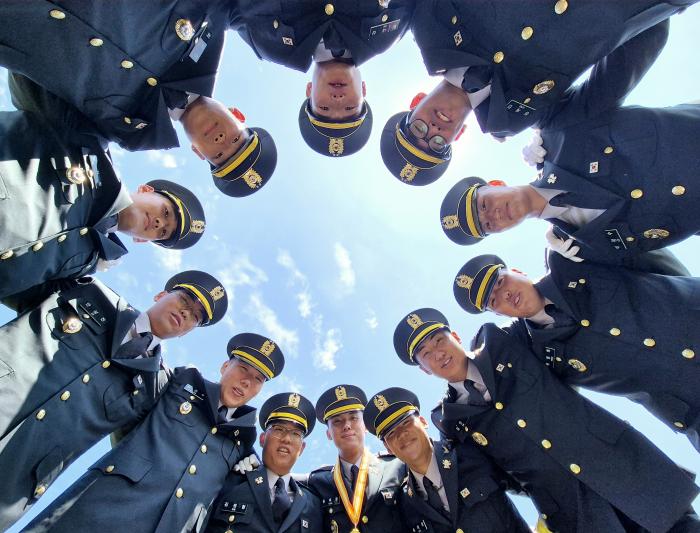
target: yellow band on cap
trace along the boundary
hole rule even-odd
[[[476,227],[472,205],[472,200],[474,196],[479,185],[478,184],[470,187],[467,192],[466,205],[466,218],[470,233],[474,237],[478,238],[482,238],[482,235]]]
[[[377,437],[381,438],[381,433],[384,428],[400,416],[412,410],[419,411],[416,407],[412,405],[407,405],[388,416],[383,422],[376,426],[376,433]]]
[[[186,208],[183,203],[178,197],[166,190],[161,191],[164,194],[174,202],[179,210],[181,223],[180,236],[179,241],[185,234],[185,229],[189,234],[189,228],[185,224],[185,212]]]
[[[431,325],[426,328],[418,334],[409,346],[408,350],[409,358],[413,361],[413,352],[416,346],[429,334],[435,330],[441,328],[448,327],[444,324],[439,322]]]
[[[307,112],[308,117],[310,122],[315,126],[330,129],[347,129],[360,126],[366,118],[364,116],[361,118],[351,122],[339,123],[332,123],[320,121],[313,117]]]
[[[253,133],[253,139],[249,145],[241,152],[239,156],[235,158],[232,162],[228,164],[223,168],[215,172],[212,172],[213,176],[220,178],[224,177],[240,165],[255,149],[259,145],[259,140],[258,136],[256,132]]]
[[[213,312],[209,303],[203,293],[198,289],[194,286],[190,284],[177,284],[172,288],[184,288],[194,293],[204,308],[210,321],[213,317]]]
[[[399,127],[397,125],[396,132],[396,136],[400,144],[413,155],[424,161],[436,164],[441,164],[445,162],[444,160],[437,158],[426,153],[420,150],[407,141]]]
[[[323,421],[325,422],[330,418],[338,414],[350,411],[364,410],[364,406],[360,403],[355,404],[350,404],[333,409],[324,413]]]
[[[230,353],[244,360],[262,372],[268,379],[272,379],[275,376],[272,370],[261,362],[256,358],[245,352],[240,350],[235,349]]]
[[[480,284],[479,289],[477,293],[476,301],[474,305],[481,311],[483,310],[483,300],[485,291],[488,284],[490,280],[494,273],[498,271],[502,265],[500,263],[495,265],[491,265],[484,276]]]
[[[273,411],[268,417],[265,423],[265,428],[269,424],[271,419],[275,419],[282,418],[295,422],[299,423],[306,430],[308,430],[308,425],[306,419],[292,413],[285,412],[279,411]]]

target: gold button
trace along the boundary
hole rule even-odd
[[[134,390],[132,393],[133,396],[135,396],[139,395],[139,390]]]
[[[655,340],[652,338],[645,338],[643,342],[644,345],[648,347],[654,347],[656,343],[655,344]]]
[[[324,12],[325,10],[326,15],[331,16],[334,12],[334,8],[333,4],[329,3],[325,5]]]
[[[586,327],[590,326],[590,324],[589,320],[585,319],[584,319],[580,321],[581,326]]]
[[[504,53],[501,51],[497,51],[493,56],[493,61],[496,63],[501,63],[504,59]]]
[[[386,22],[388,20],[388,16],[389,15],[385,14],[381,17],[381,21],[384,22]]]
[[[111,363],[110,362],[109,360],[106,360],[102,362],[102,367],[106,369],[107,368],[109,367]]]
[[[80,229],[79,234],[82,236],[86,235],[88,232],[88,228],[86,227]]]
[[[581,471],[581,467],[578,465],[573,463],[571,464],[570,465],[570,470],[575,474],[579,474]]]
[[[36,487],[36,488],[34,492],[34,496],[36,497],[40,497],[41,496],[45,493],[47,489],[46,485],[42,484],[41,484]]]
[[[555,356],[555,360],[558,362],[561,362],[562,360],[562,358],[558,356],[556,358]]]
[[[129,69],[133,68],[134,65],[132,61],[128,60],[123,60],[121,63],[121,67],[122,67],[125,69]]]
[[[459,527],[456,531],[456,533],[464,533],[462,529],[460,528]]]
[[[502,410],[504,407],[504,405],[500,402],[496,402],[495,404],[495,408],[498,410]]]
[[[528,104],[531,100],[531,98],[530,97],[526,97],[523,101],[524,104]]]
[[[274,20],[273,23],[273,28],[277,29],[279,26],[279,22],[276,20]]]
[[[14,254],[15,253],[11,250],[7,250],[0,255],[0,260],[5,260],[11,258]]]
[[[64,12],[63,12],[59,10],[55,9],[50,11],[50,16],[55,19],[60,20],[65,19],[66,16]]]
[[[586,279],[585,278],[581,278],[577,281],[581,284],[585,284],[586,283]]]
[[[95,47],[99,47],[103,45],[103,40],[99,38],[91,38],[89,42],[91,46]]]
[[[181,498],[184,496],[184,492],[182,488],[177,488],[175,494],[177,498]]]
[[[206,444],[202,444],[200,448],[201,453],[206,454],[207,452],[207,448]]]
[[[196,465],[193,464],[192,466],[191,464],[188,470],[189,474],[193,475],[195,474],[197,470]]]
[[[635,189],[630,192],[630,196],[634,199],[638,199],[642,197],[643,195],[643,191],[640,189]]]
[[[685,187],[680,185],[676,186],[675,185],[672,189],[672,194],[678,196],[683,195],[685,192]]]
[[[228,521],[230,522],[234,522],[235,520],[235,515],[231,515],[228,517]]]
[[[675,426],[680,429],[684,428],[685,426],[682,422],[678,421],[676,421],[675,423],[674,421],[674,426]]]
[[[517,421],[517,425],[521,428],[525,428],[527,424],[526,421],[522,419],[518,419]]]
[[[123,119],[126,124],[131,124],[132,122],[131,118],[127,117],[123,117],[125,118]]]
[[[44,419],[46,415],[46,411],[44,409],[40,409],[36,414],[36,419],[38,420],[42,420]]]
[[[44,245],[43,246],[43,242],[40,241],[33,245],[32,248],[33,251],[36,252],[42,249]]]
[[[550,449],[552,446],[551,442],[549,440],[545,439],[544,438],[541,442],[542,447],[546,449]]]
[[[114,465],[109,465],[105,468],[105,472],[108,473],[110,473],[114,471],[115,467]]]
[[[85,374],[84,376],[83,374],[82,381],[85,385],[86,384],[90,381],[90,376],[89,374]]]
[[[521,36],[523,40],[529,40],[532,36],[534,32],[533,28],[529,26],[527,26],[521,31]]]
[[[510,363],[507,363],[507,367],[510,368],[512,368],[513,364],[512,366],[512,363],[508,362]]]
[[[367,516],[365,515],[363,516],[362,517],[362,522],[366,524],[369,520]]]
[[[456,16],[452,16],[451,18],[451,22],[454,26],[458,21],[458,17]]]
[[[625,240],[628,242],[633,242],[635,241],[635,237],[631,236],[628,237],[627,236]]]
[[[618,336],[621,334],[621,330],[618,328],[614,327],[610,329],[609,333],[613,336]]]
[[[606,154],[611,154],[614,150],[612,146],[606,146],[603,151]]]
[[[555,6],[554,10],[557,15],[560,15],[564,13],[568,8],[568,4],[567,0],[558,0],[555,5]]]
[[[61,243],[67,238],[67,235],[65,234],[61,234],[57,239],[58,242]]]
[[[688,348],[687,348],[682,351],[682,356],[685,358],[690,359],[694,358],[695,354],[693,350]]]
[[[62,401],[66,401],[70,398],[71,394],[70,391],[65,391],[61,394],[60,398]]]
[[[212,427],[211,429],[211,433],[212,435],[216,434],[218,430],[217,429],[216,427]]]
[[[153,77],[149,77],[146,81],[151,87],[155,87],[158,83],[157,79]]]

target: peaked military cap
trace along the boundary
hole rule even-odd
[[[169,292],[176,290],[182,290],[186,292],[202,305],[205,311],[202,322],[199,326],[207,326],[215,324],[225,315],[228,305],[228,300],[226,292],[222,284],[215,278],[209,274],[198,270],[189,270],[177,274],[168,280],[165,286],[165,290]]]
[[[267,183],[275,170],[277,159],[276,145],[268,132],[261,128],[247,128],[250,135],[244,146],[240,149],[226,161],[217,167],[211,166],[213,179],[217,188],[226,195],[234,197],[243,197],[253,194]]]
[[[316,116],[311,109],[310,99],[306,98],[300,109],[298,121],[301,134],[306,144],[318,153],[331,157],[341,157],[354,154],[366,144],[371,132],[373,121],[371,109],[368,103],[364,102],[361,115],[352,119],[332,120]]]
[[[314,408],[313,404],[306,398],[302,395],[297,393],[288,392],[274,395],[264,402],[259,412],[259,424],[264,431],[270,425],[276,422],[285,421],[295,423],[303,428],[305,436],[311,433],[315,425]]]
[[[367,400],[365,393],[358,386],[343,384],[331,388],[325,391],[317,400],[315,410],[317,419],[322,423],[327,424],[329,418],[347,412],[364,410]]]
[[[477,243],[487,236],[486,232],[481,228],[478,217],[477,191],[479,187],[487,184],[483,179],[476,177],[469,177],[461,180],[449,190],[442,203],[440,213],[442,227],[444,232],[453,242],[463,245],[469,245]]]
[[[254,368],[263,374],[267,380],[272,379],[280,374],[284,367],[284,357],[282,352],[275,342],[264,336],[252,333],[240,333],[231,338],[228,343],[227,350],[230,358],[236,358]]]
[[[198,242],[204,232],[206,224],[203,207],[195,195],[188,189],[176,183],[166,180],[152,180],[146,184],[154,188],[155,192],[169,199],[175,207],[176,228],[171,236],[167,239],[152,241],[156,244],[165,248],[176,249],[186,249]]]
[[[415,358],[415,354],[421,342],[434,332],[442,330],[449,330],[449,324],[445,316],[434,308],[422,308],[411,312],[402,319],[396,327],[393,338],[395,351],[401,360],[405,363],[411,365],[419,365]]]
[[[398,424],[408,417],[414,414],[419,414],[420,410],[420,404],[416,395],[409,390],[397,387],[391,387],[383,390],[371,397],[367,405],[363,415],[365,425],[369,431],[380,439],[382,439]]]
[[[447,147],[446,151],[441,155],[431,151],[427,152],[413,144],[413,137],[410,133],[407,125],[410,112],[402,112],[394,115],[388,120],[381,135],[380,148],[382,158],[386,166],[394,176],[404,183],[418,186],[427,185],[435,181],[446,171],[451,159],[451,147]]]
[[[466,311],[473,314],[478,314],[485,311],[492,291],[498,279],[500,270],[505,267],[505,263],[498,256],[487,254],[475,257],[465,263],[458,273],[453,284],[453,290],[455,298],[461,307]]]

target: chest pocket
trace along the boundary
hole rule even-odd
[[[612,156],[616,153],[625,158],[624,165],[632,171],[636,169],[643,170],[654,165],[656,161],[657,145],[657,133],[655,123],[642,113],[628,113],[623,120],[619,113],[610,125],[610,133],[614,150]]]
[[[223,500],[220,504],[216,516],[217,520],[222,521],[229,525],[229,528],[235,528],[236,525],[246,524],[250,524],[254,517],[254,508],[252,503],[245,503],[235,502],[228,500]]]
[[[465,507],[469,508],[478,503],[487,500],[491,494],[499,489],[499,485],[490,477],[484,477],[473,480],[470,480],[467,486],[460,488],[459,494],[461,502]]]
[[[190,427],[195,425],[195,415],[194,411],[198,408],[196,404],[202,401],[185,390],[183,385],[179,385],[176,389],[169,389],[164,398],[167,403],[165,410],[166,416],[172,420]]]

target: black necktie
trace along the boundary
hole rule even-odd
[[[445,510],[440,497],[438,491],[435,486],[427,476],[423,476],[423,485],[427,496],[427,500],[430,506],[440,513],[444,515]]]
[[[554,319],[554,325],[558,327],[568,326],[573,324],[574,320],[567,314],[559,309],[556,305],[552,304],[547,304],[544,309],[545,313]]]
[[[334,58],[342,58],[345,53],[345,49],[343,48],[333,48],[332,50],[331,48],[331,53]]]
[[[166,105],[170,109],[185,109],[187,105],[188,101],[188,94],[184,91],[166,88],[163,88],[162,91]]]
[[[492,67],[485,65],[469,66],[464,75],[462,83],[462,89],[469,93],[473,93],[482,89],[491,83],[492,75]]]
[[[284,520],[291,506],[291,501],[287,492],[284,480],[280,476],[275,483],[274,498],[272,504],[273,518],[278,525],[279,526]]]
[[[479,406],[487,405],[482,393],[477,390],[473,381],[468,379],[464,381],[464,386],[468,394],[468,404],[472,405]]]
[[[110,229],[118,224],[118,214],[115,214],[104,218],[100,220],[93,226],[96,231],[103,234],[107,234],[108,230]]]
[[[354,463],[351,467],[351,487],[354,494],[355,486],[356,486],[359,469]]]
[[[228,422],[227,417],[228,412],[228,408],[224,405],[223,405],[218,408],[217,424],[224,424]]]
[[[117,359],[132,359],[140,356],[145,357],[149,357],[148,348],[154,336],[149,331],[144,333],[138,334],[133,338],[120,346],[117,351],[113,354],[112,358]]]

